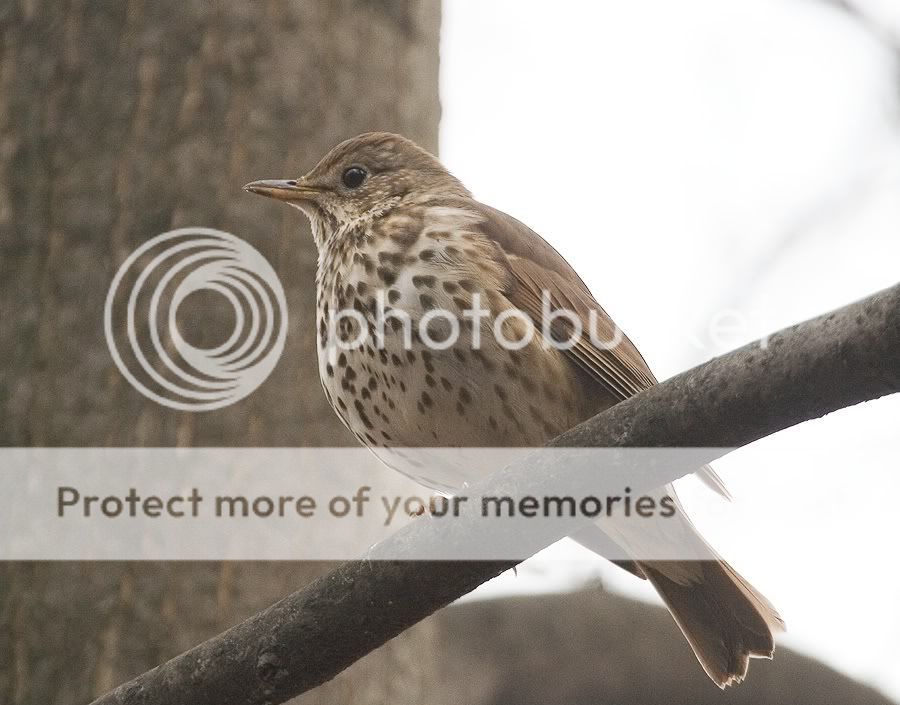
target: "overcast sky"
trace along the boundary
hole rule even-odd
[[[574,264],[600,301],[641,350],[661,379],[779,328],[850,302],[900,281],[900,120],[897,67],[884,39],[900,35],[900,5],[888,0],[861,3],[883,35],[818,0],[662,0],[537,2],[444,0],[441,158],[480,199],[513,214],[537,230]],[[894,544],[900,524],[895,503],[900,494],[896,446],[900,400],[896,397],[851,408],[744,448],[716,464],[737,499],[729,506],[689,479],[678,484],[690,512],[713,544],[778,606],[790,629],[783,641],[900,698],[900,594]],[[508,575],[481,589],[477,595],[559,589],[596,579],[629,594],[655,600],[648,588],[571,545],[560,544],[515,577]]]

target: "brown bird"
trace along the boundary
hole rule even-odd
[[[429,153],[399,135],[369,132],[335,146],[308,174],[297,179],[258,181],[246,185],[245,190],[287,202],[308,216],[319,253],[317,283],[319,371],[326,396],[340,419],[369,448],[434,446],[438,447],[539,446],[584,420],[657,382],[640,354],[603,311],[577,273],[546,241],[519,221],[480,202]],[[710,678],[721,687],[743,680],[751,657],[771,658],[774,647],[772,631],[783,628],[783,622],[769,602],[708,547],[682,512],[678,514],[678,529],[704,549],[705,561],[617,561],[621,566],[654,585]],[[539,336],[515,350],[503,342],[525,340],[529,324],[542,330],[549,311],[568,310],[605,345],[584,335],[566,338],[577,323],[555,320],[550,330],[555,339],[575,340],[568,349],[543,343]],[[435,490],[453,492],[471,480],[471,468],[430,468],[416,479]],[[399,316],[389,318],[381,341],[368,337],[379,302],[413,320],[411,337]],[[464,313],[482,306],[487,317],[458,332],[438,312]],[[350,309],[363,318],[340,317],[340,340],[359,340],[360,345],[335,347],[336,312]],[[624,535],[624,531],[612,534],[619,545],[637,546],[648,537]],[[711,469],[703,468],[701,478],[721,492],[725,490]],[[475,344],[476,331],[491,331],[500,317],[503,336],[485,335]]]

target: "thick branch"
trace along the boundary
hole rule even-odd
[[[771,335],[767,346],[752,344],[704,364],[656,386],[579,425],[554,441],[556,447],[739,447],[796,424],[860,402],[900,391],[900,284],[840,310]],[[368,561],[348,563],[243,623],[99,698],[94,705],[251,705],[281,703],[324,682],[404,630],[513,565],[513,561],[465,562]],[[539,493],[578,480],[568,468],[544,467],[540,458],[498,472],[472,493]],[[465,515],[450,524],[434,521],[417,521],[390,539],[384,555],[404,555],[404,547],[464,538],[478,525],[476,519]],[[693,470],[685,467],[628,476],[628,483],[640,491]],[[560,536],[540,532],[527,540],[535,552]]]

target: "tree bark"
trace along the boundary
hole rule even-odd
[[[0,7],[0,422],[0,446],[287,446],[356,444],[335,419],[319,388],[315,359],[313,318],[315,251],[303,218],[285,208],[281,214],[240,190],[248,180],[302,174],[334,143],[365,130],[397,130],[436,150],[439,109],[437,87],[439,0],[336,1],[270,0],[213,4],[205,0],[9,1]],[[327,566],[287,564],[70,564],[8,564],[0,566],[0,703],[81,703],[242,619],[320,574]],[[161,232],[188,225],[214,226],[247,240],[269,260],[284,285],[291,322],[286,348],[273,374],[255,393],[231,407],[202,414],[172,411],[144,398],[121,377],[107,350],[103,332],[103,304],[114,272],[138,245]],[[432,649],[432,634],[425,628],[379,654],[367,667],[392,676],[373,683],[354,675],[312,698],[330,700],[351,689],[356,702],[422,702],[431,680],[430,658],[411,659]],[[215,336],[228,326],[226,313],[210,303],[202,336]]]

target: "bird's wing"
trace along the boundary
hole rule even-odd
[[[557,251],[536,233],[514,218],[483,204],[478,204],[478,211],[483,218],[480,227],[485,236],[498,245],[498,256],[509,270],[508,290],[503,292],[510,302],[530,316],[542,331],[546,311],[563,310],[574,312],[580,322],[583,332],[565,354],[619,401],[657,383],[648,366],[632,342],[616,326],[592,295],[583,281]],[[573,338],[573,324],[559,315],[548,326],[555,339],[564,342]]]
[[[545,311],[562,309],[576,313],[584,332],[564,354],[616,400],[621,401],[657,383],[642,355],[595,299],[585,283],[563,257],[538,234],[516,219],[494,208],[479,203],[474,207],[482,219],[479,226],[483,234],[497,246],[497,258],[508,270],[507,289],[504,293],[512,304],[532,317],[539,329],[543,331]],[[711,467],[705,465],[696,474],[709,488],[729,500],[730,495],[722,480]],[[566,319],[557,317],[548,328],[556,339],[564,341],[572,339],[572,325]],[[544,306],[545,297],[550,306]]]

